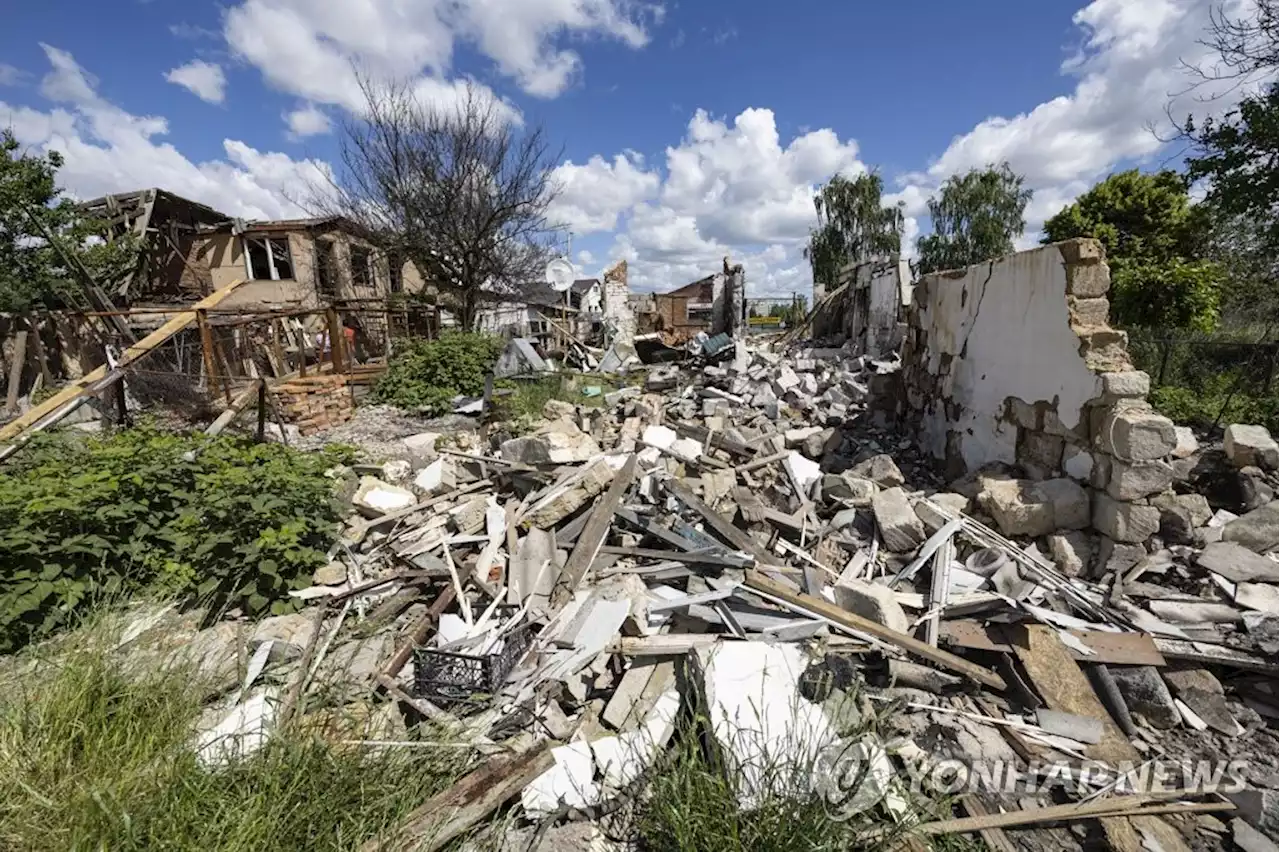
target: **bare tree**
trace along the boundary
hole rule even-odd
[[[425,105],[407,83],[378,83],[365,76],[360,83],[366,102],[365,114],[342,124],[341,164],[331,183],[312,206],[348,217],[368,230],[373,240],[390,255],[409,259],[455,311],[464,328],[474,328],[480,304],[502,298],[523,299],[541,278],[556,233],[545,216],[557,190],[551,175],[558,156],[551,156],[542,129],[515,127],[495,100],[469,86],[454,106]]]

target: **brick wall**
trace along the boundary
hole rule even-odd
[[[307,435],[340,425],[351,419],[354,413],[354,402],[345,376],[320,376],[293,379],[275,387],[274,391],[284,419],[297,425],[302,434]]]

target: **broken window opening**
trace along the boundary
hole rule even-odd
[[[244,237],[244,248],[246,260],[246,273],[253,280],[278,280],[294,278],[294,268],[287,237]]]
[[[318,293],[323,300],[327,301],[337,298],[339,289],[338,284],[338,270],[335,241],[330,240],[318,240],[316,245],[317,251],[317,265],[318,269],[317,282]]]
[[[403,292],[403,266],[404,262],[403,257],[396,254],[391,254],[388,261],[389,267],[388,272],[390,293],[395,294]]]
[[[366,248],[351,246],[350,251],[350,268],[352,284],[354,288],[369,288],[373,286],[371,265],[372,253]]]

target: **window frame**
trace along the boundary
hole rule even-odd
[[[288,234],[279,235],[265,234],[260,236],[247,234],[241,236],[246,275],[251,281],[268,280],[276,281],[287,280],[296,281],[296,261],[293,255],[291,243]],[[254,275],[250,243],[255,241],[259,243],[259,247],[265,251],[270,278],[260,278]],[[276,265],[275,254],[272,249],[272,241],[283,244],[292,276],[284,277],[280,275]]]

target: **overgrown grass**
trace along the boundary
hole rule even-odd
[[[510,422],[519,431],[521,427],[531,426],[542,417],[543,409],[548,401],[557,400],[588,407],[601,407],[604,402],[604,395],[627,385],[629,378],[599,374],[587,374],[567,371],[542,377],[527,379],[514,379],[503,381],[503,393],[498,397],[495,405],[499,419]],[[587,388],[599,388],[599,393],[583,393]]]
[[[335,748],[301,732],[277,736],[259,753],[214,772],[200,768],[191,745],[193,726],[202,711],[191,670],[131,670],[91,632],[61,643],[56,653],[32,647],[0,676],[0,849],[63,852],[70,850],[244,850],[348,850],[390,829],[430,795],[452,782],[464,768],[458,754],[412,749],[387,749],[364,752]]]

